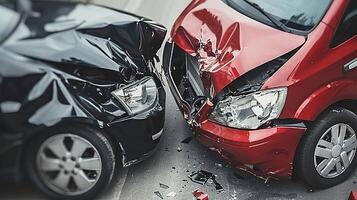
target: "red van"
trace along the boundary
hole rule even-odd
[[[170,38],[165,47],[163,63],[163,68],[171,90],[185,118],[200,142],[218,153],[235,166],[259,176],[269,178],[287,178],[296,174],[309,185],[316,188],[327,188],[342,182],[351,175],[357,164],[356,154],[357,142],[356,138],[357,128],[357,34],[357,0],[276,0],[272,1],[260,0],[193,0],[178,18],[173,27]]]

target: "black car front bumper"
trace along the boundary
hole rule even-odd
[[[120,119],[109,124],[106,130],[119,144],[121,148],[123,155],[123,166],[127,167],[138,162],[139,162],[151,154],[156,148],[160,140],[160,137],[163,131],[164,124],[165,120],[165,108],[166,94],[164,89],[161,83],[158,89],[158,99],[155,105],[149,110],[143,112],[134,116],[129,117],[124,119]]]

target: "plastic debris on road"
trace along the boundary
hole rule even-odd
[[[213,183],[215,185],[215,189],[219,192],[223,191],[223,187],[217,182],[216,177],[213,173],[202,170],[196,172],[195,171],[188,177],[194,182],[199,184],[204,185],[207,183]]]
[[[208,195],[202,192],[197,189],[198,190],[193,191],[193,195],[196,199],[197,200],[209,200],[208,197]]]

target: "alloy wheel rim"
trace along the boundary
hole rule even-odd
[[[322,136],[319,140],[315,149],[314,156],[314,162],[315,168],[319,175],[325,178],[334,178],[339,176],[347,170],[351,164],[355,156],[357,147],[357,140],[355,131],[348,125],[344,123],[339,123],[329,128]]]
[[[102,161],[97,149],[87,140],[79,136],[71,134],[59,134],[49,138],[43,142],[37,154],[36,162],[38,171],[46,186],[60,194],[72,196],[83,194],[93,188],[99,179],[102,171]]]

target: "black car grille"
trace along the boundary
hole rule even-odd
[[[191,105],[198,99],[207,96],[205,93],[204,86],[200,77],[199,64],[198,59],[190,55],[174,44],[170,44],[168,43],[165,48],[164,62],[165,72],[170,78],[172,83],[174,86],[177,93],[179,93],[181,99]]]

